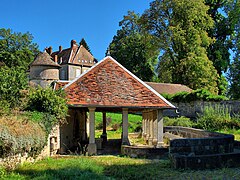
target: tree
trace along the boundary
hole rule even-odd
[[[117,35],[113,39],[109,46],[110,54],[114,58],[125,67],[139,78],[144,81],[156,81],[155,69],[154,68],[156,64],[159,53],[157,42],[155,37],[149,34],[142,32],[140,27],[138,23],[139,19],[139,15],[138,15],[133,12],[128,12],[128,15],[123,17],[125,18],[120,23],[121,29],[117,31]]]
[[[84,49],[85,47],[86,49],[87,50],[92,54],[90,49],[84,38],[82,38],[79,44],[82,45],[83,45]]]
[[[240,99],[240,92],[239,94],[240,88],[240,1],[236,0],[233,0],[232,6],[228,8],[230,8],[231,9],[230,14],[232,25],[234,25],[234,31],[233,42],[235,55],[234,56],[233,62],[232,62],[229,70],[228,77],[230,84],[229,92],[229,96],[234,99]]]
[[[7,106],[11,107],[12,108],[16,107],[20,107],[21,103],[21,98],[22,96],[21,91],[27,88],[28,84],[26,73],[22,68],[16,67],[10,67],[12,68],[6,67],[1,67],[0,70],[0,102],[1,106]]]
[[[214,66],[218,73],[219,77],[221,77],[218,82],[219,94],[224,94],[225,91],[226,93],[227,83],[224,87],[223,85],[226,80],[226,79],[222,74],[222,73],[227,71],[229,67],[230,63],[230,51],[233,47],[233,43],[231,37],[234,33],[234,27],[232,19],[231,21],[231,16],[230,14],[231,10],[230,6],[234,3],[232,0],[228,1],[224,0],[205,0],[205,4],[209,6],[208,14],[213,18],[214,24],[213,28],[212,28],[207,31],[210,37],[214,39],[214,42],[208,46],[207,50],[208,54],[208,58],[212,61]]]
[[[37,44],[36,44],[32,42],[33,38],[33,36],[29,33],[18,33],[14,32],[13,33],[11,29],[6,29],[2,28],[1,30],[0,28],[0,62],[6,63],[5,64],[9,67],[21,67],[25,69],[27,69],[29,64],[33,61],[35,56],[39,52]]]
[[[158,38],[161,55],[159,61],[159,76],[160,80],[167,80],[162,82],[179,83],[184,84],[194,89],[204,88],[213,93],[218,93],[217,83],[218,75],[212,63],[208,58],[206,48],[213,42],[212,38],[208,36],[207,31],[213,27],[213,22],[210,16],[207,14],[208,10],[208,6],[206,6],[202,0],[156,0],[150,3],[150,8],[145,11],[141,18],[142,25],[151,34]],[[167,71],[168,76],[166,79],[164,71]]]

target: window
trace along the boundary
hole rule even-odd
[[[61,70],[60,73],[60,80],[65,80],[66,79],[65,76],[65,70]]]
[[[76,77],[77,77],[81,74],[81,70],[80,69],[76,69]]]

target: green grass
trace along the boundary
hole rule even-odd
[[[106,113],[107,121],[107,123],[108,129],[112,129],[117,130],[121,128],[122,120],[122,114],[120,113]],[[142,125],[142,116],[140,115],[130,114],[128,115],[129,127],[129,132],[132,132],[139,131],[139,129]],[[102,114],[101,112],[97,112],[96,114],[95,112],[96,125],[96,129],[101,130],[102,128]]]
[[[233,134],[235,138],[235,140],[240,141],[240,129],[236,130],[237,129],[227,129],[225,130],[220,130],[219,132],[227,134]]]
[[[240,175],[240,168],[230,168],[211,170],[198,171],[184,170],[176,170],[171,168],[168,160],[155,160],[137,159],[133,159],[125,157],[109,156],[99,156],[85,157],[73,156],[71,157],[57,158],[55,159],[51,158],[36,162],[35,164],[25,164],[16,169],[15,171],[9,173],[3,172],[2,174],[0,168],[0,179],[60,179],[185,179],[238,179]]]

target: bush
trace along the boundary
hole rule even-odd
[[[204,129],[213,131],[218,130],[226,129],[231,128],[239,128],[240,126],[239,118],[237,116],[235,117],[231,117],[230,114],[229,110],[227,107],[221,106],[217,106],[213,107],[212,106],[208,107],[205,107],[203,110],[203,114],[198,115],[197,120],[197,127]]]
[[[44,113],[42,119],[44,121],[40,121],[43,123],[47,130],[51,129],[54,125],[58,122],[64,123],[67,115],[68,109],[67,102],[66,104],[66,99],[64,98],[64,94],[62,90],[56,91],[53,90],[49,88],[44,89],[40,87],[36,89],[30,89],[29,97],[27,105],[27,110],[34,111],[42,112]],[[35,113],[31,114],[34,115],[34,114]]]
[[[193,91],[189,93],[187,92],[183,92],[177,93],[173,95],[161,94],[168,100],[174,102],[189,102],[198,100],[209,101],[216,101],[229,100],[225,96],[215,95],[211,93],[207,90],[202,89],[198,89],[198,90]]]
[[[188,127],[192,127],[196,124],[189,118],[185,117],[174,118],[164,117],[164,126],[179,126]]]
[[[30,121],[24,116],[20,115],[22,116],[12,117],[14,116],[2,117],[0,120],[0,125],[1,123],[0,130],[0,158],[6,157],[11,155],[15,155],[15,154],[28,152],[30,156],[34,156],[40,153],[46,142],[46,138],[47,134],[46,134],[38,123],[34,123]]]

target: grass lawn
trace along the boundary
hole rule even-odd
[[[36,162],[35,164],[25,164],[21,166],[14,171],[10,173],[5,172],[0,170],[0,179],[69,179],[185,179],[238,179],[240,176],[240,168],[230,168],[211,170],[198,171],[184,170],[176,170],[171,168],[168,160],[155,160],[137,159],[133,159],[125,157],[111,156],[94,156],[90,157],[76,156],[68,157],[51,158]]]

